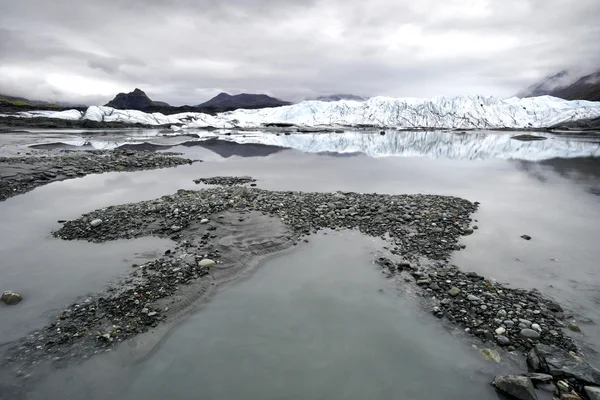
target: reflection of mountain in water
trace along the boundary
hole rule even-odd
[[[232,156],[247,157],[263,157],[285,150],[285,148],[276,146],[258,143],[249,143],[241,145],[235,142],[220,140],[216,138],[212,138],[207,140],[194,141],[184,142],[179,145],[189,147],[199,146],[210,150],[224,158],[228,158]]]
[[[429,132],[392,132],[384,135],[356,132],[349,132],[342,134],[309,134],[282,136],[263,134],[257,135],[233,136],[221,137],[221,140],[232,141],[239,143],[260,143],[297,149],[305,152],[318,153],[334,152],[341,153],[363,153],[374,157],[393,156],[428,156],[434,158],[442,158],[475,160],[492,158],[529,160],[533,161],[564,157],[600,157],[600,143],[587,142],[550,136],[548,140],[529,142],[525,142],[512,139],[510,134],[471,133],[464,134],[431,131]]]
[[[548,171],[551,171],[567,179],[579,182],[587,187],[587,191],[595,195],[600,195],[600,158],[596,157],[589,157],[585,158],[557,158],[535,162],[520,160],[516,161],[517,166],[542,182],[548,181]]]

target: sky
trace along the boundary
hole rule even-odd
[[[350,93],[364,96],[425,97],[476,94],[509,97],[546,76],[568,68],[581,74],[600,68],[600,0],[225,0],[0,0],[0,93],[42,100],[65,101],[87,104],[104,104],[118,93],[140,88],[154,100],[165,101],[173,105],[198,104],[223,91],[230,93],[264,93],[292,101],[335,93]]]

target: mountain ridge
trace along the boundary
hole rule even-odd
[[[563,70],[542,80],[530,86],[526,89],[518,93],[516,97],[535,97],[545,95],[561,98],[567,100],[577,100],[600,101],[600,68],[597,71],[583,76],[574,75],[567,70]]]

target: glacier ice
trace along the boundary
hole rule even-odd
[[[563,122],[600,117],[600,102],[580,101],[569,101],[548,96],[520,99],[515,97],[506,99],[480,96],[460,96],[456,97],[437,97],[430,99],[374,97],[364,102],[343,100],[334,102],[306,101],[288,106],[253,110],[242,109],[213,115],[198,113],[185,113],[170,115],[158,113],[146,113],[134,110],[119,110],[108,107],[92,106],[83,113],[73,110],[59,112],[39,111],[19,113],[23,117],[46,117],[76,120],[80,119],[98,121],[133,123],[152,125],[171,125],[174,129],[213,128],[260,128],[270,124],[291,124],[301,127],[364,126],[396,128],[488,129],[508,128],[521,129],[550,127]]]

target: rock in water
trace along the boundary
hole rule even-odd
[[[486,349],[480,349],[480,353],[490,360],[500,363],[501,361],[501,357],[498,351],[491,349],[484,348]]]
[[[586,395],[587,395],[590,400],[600,400],[600,388],[596,387],[587,386],[583,388]]]
[[[90,224],[92,227],[96,227],[102,224],[104,222],[100,219],[95,219],[91,221]]]
[[[199,267],[211,267],[217,264],[216,263],[214,260],[208,259],[203,259],[198,263]]]
[[[574,378],[586,385],[591,385],[600,386],[600,370],[596,369],[583,359],[571,353],[556,347],[540,344],[536,344],[534,349],[532,349],[533,354],[528,355],[528,363],[535,364],[534,356],[540,359],[539,367],[541,372],[547,373],[556,378]]]
[[[522,235],[521,238],[522,238],[529,241],[530,240],[532,239],[531,236],[524,234],[526,235]]]
[[[522,376],[507,375],[509,376],[496,376],[492,382],[492,384],[497,390],[514,398],[520,400],[537,400],[537,396],[532,382],[529,378]]]
[[[23,299],[21,295],[15,292],[11,291],[5,291],[0,298],[0,302],[1,301],[8,305],[15,305],[22,301]]]

